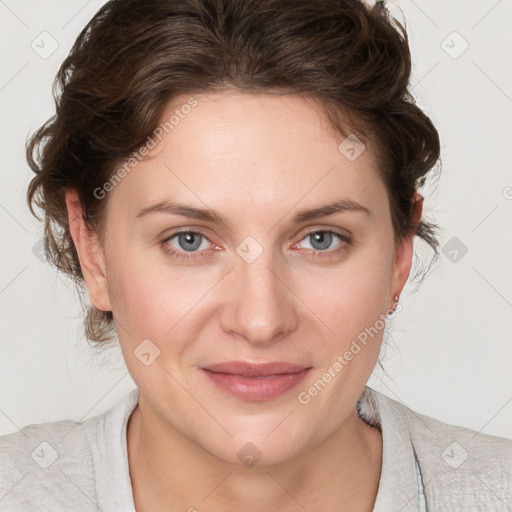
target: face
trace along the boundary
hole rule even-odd
[[[178,109],[181,114],[161,140],[107,195],[107,223],[104,251],[95,252],[99,262],[96,266],[80,248],[80,257],[91,299],[98,308],[113,311],[124,357],[132,376],[157,419],[219,459],[239,464],[240,449],[262,453],[265,463],[277,463],[309,451],[355,416],[354,406],[377,361],[383,333],[384,315],[403,286],[410,270],[412,239],[408,239],[395,251],[387,190],[379,175],[372,147],[338,148],[345,138],[330,131],[319,108],[298,97],[217,93],[194,96],[194,108],[179,107],[191,103],[189,96],[175,97],[162,116],[163,123]],[[299,367],[266,369],[272,376],[248,378],[205,370],[219,363],[234,361],[252,363],[285,362]],[[338,211],[303,214],[338,202]],[[205,210],[216,215],[209,219],[192,209]],[[236,373],[237,366],[227,369],[227,373]]]

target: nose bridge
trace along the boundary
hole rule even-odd
[[[229,299],[224,302],[227,309],[223,313],[223,327],[226,331],[242,336],[251,343],[260,345],[271,343],[277,336],[296,328],[296,314],[293,301],[293,296],[285,283],[287,279],[280,274],[286,273],[282,261],[278,260],[272,248],[261,243],[256,244],[254,239],[243,241],[237,248],[238,255],[235,260],[234,267],[230,273],[231,277],[228,288]]]

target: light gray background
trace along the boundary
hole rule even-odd
[[[417,292],[409,285],[401,299],[403,311],[395,318],[383,363],[389,376],[377,371],[370,381],[372,386],[417,411],[451,423],[465,426],[490,434],[512,437],[512,337],[509,330],[512,318],[512,228],[512,178],[510,155],[512,143],[511,0],[449,0],[399,0],[388,4],[401,21],[403,12],[409,31],[414,64],[412,81],[417,101],[431,117],[441,133],[443,167],[438,185],[424,189],[425,203],[444,230],[441,239],[443,246],[456,236],[468,249],[467,254],[447,252]],[[1,174],[0,217],[2,240],[0,287],[1,342],[0,347],[0,434],[14,431],[27,424],[70,418],[82,421],[109,408],[134,386],[118,350],[100,358],[93,358],[81,330],[82,312],[72,285],[32,252],[42,236],[42,228],[28,211],[24,195],[32,174],[25,161],[24,144],[27,136],[53,113],[51,85],[54,75],[82,27],[104,2],[102,0],[0,1],[2,65],[0,75],[1,137]],[[50,51],[53,37],[59,47],[50,56],[37,54]],[[469,46],[460,56],[466,41]]]

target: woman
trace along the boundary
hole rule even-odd
[[[372,8],[356,0],[153,0],[115,0],[105,5],[82,32],[56,78],[59,86],[56,116],[34,134],[28,147],[28,160],[36,175],[28,188],[28,202],[45,210],[46,251],[53,264],[87,289],[91,302],[85,322],[88,338],[101,345],[118,342],[137,388],[110,410],[80,424],[69,420],[30,426],[0,439],[2,510],[209,511],[253,510],[308,511],[510,510],[512,441],[446,424],[415,412],[366,386],[379,355],[386,320],[395,314],[400,294],[409,276],[415,235],[437,248],[434,226],[422,220],[423,197],[418,191],[439,158],[439,135],[428,117],[414,103],[407,89],[411,64],[406,33],[380,3]]]

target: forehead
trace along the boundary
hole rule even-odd
[[[273,204],[290,205],[302,198],[303,202],[337,198],[345,194],[370,201],[382,192],[382,183],[375,165],[372,147],[356,147],[357,154],[345,152],[352,142],[344,142],[345,137],[334,132],[317,104],[295,95],[247,94],[241,93],[211,93],[196,95],[182,95],[169,102],[163,112],[147,158],[137,162],[114,191],[114,195],[122,196],[133,209],[146,206],[149,201],[163,200],[170,195],[198,203],[201,198],[217,205],[226,204],[226,199],[244,209],[249,203],[264,207]]]
[[[214,155],[221,154],[227,150],[235,156],[247,155],[248,159],[256,155],[266,154],[270,156],[286,155],[287,160],[296,155],[296,159],[300,159],[307,154],[310,159],[324,153],[327,147],[338,156],[338,145],[346,138],[342,134],[336,133],[328,121],[319,101],[293,94],[253,94],[228,91],[191,96],[182,95],[173,99],[163,111],[159,123],[160,127],[171,124],[164,138],[175,145],[175,151],[179,146],[186,147],[192,144]],[[365,163],[373,166],[372,151],[367,147]]]

